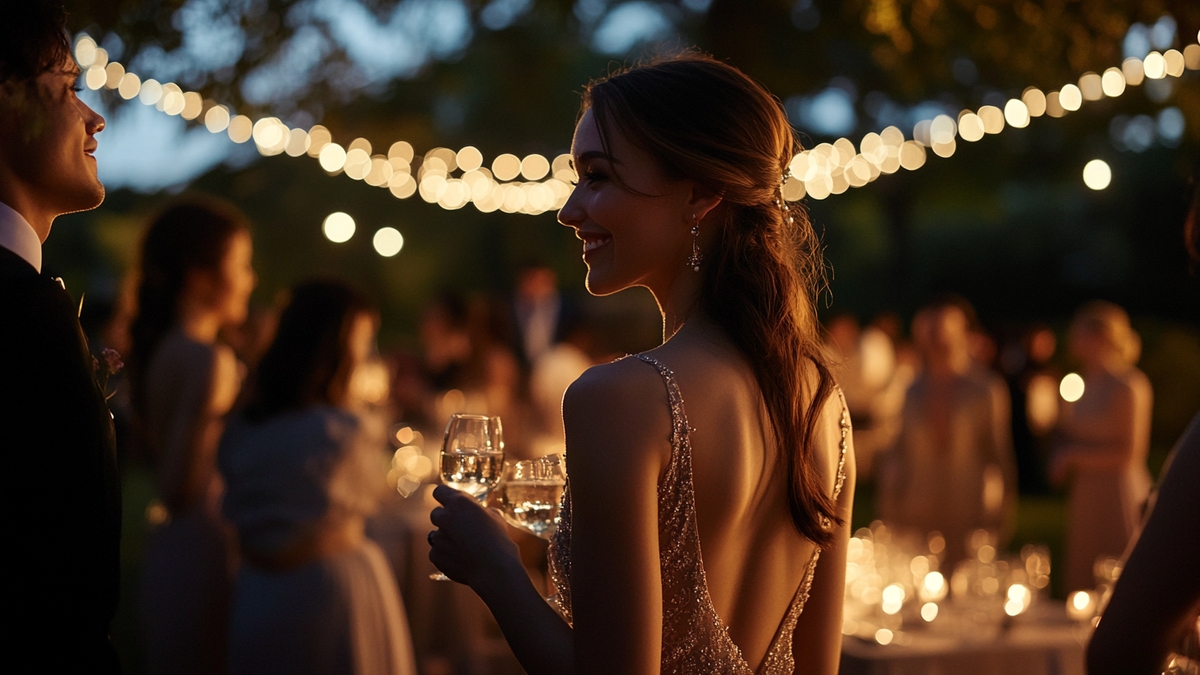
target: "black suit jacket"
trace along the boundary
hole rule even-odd
[[[2,491],[5,552],[5,612],[11,623],[3,632],[9,658],[25,653],[31,660],[26,663],[40,672],[119,672],[117,657],[107,637],[118,599],[121,502],[112,419],[96,379],[93,361],[77,318],[78,306],[57,281],[41,274],[12,252],[0,246],[0,472],[5,478]]]

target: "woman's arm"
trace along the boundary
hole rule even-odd
[[[845,481],[838,499],[840,514],[844,521],[836,533],[836,542],[822,551],[814,577],[809,598],[797,624],[793,637],[793,651],[796,675],[820,675],[837,672],[840,660],[847,549],[847,543],[850,535],[852,511],[856,482],[856,466],[852,435],[848,433],[845,466]],[[840,440],[840,428],[834,438]]]
[[[1200,575],[1197,571],[1197,562],[1200,558],[1200,490],[1195,489],[1200,483],[1200,418],[1198,414],[1182,439],[1160,488],[1157,502],[1136,545],[1129,555],[1112,597],[1088,647],[1088,672],[1093,675],[1159,673],[1172,645],[1200,609]]]
[[[215,469],[215,456],[222,429],[221,421],[232,405],[240,387],[239,363],[229,347],[218,345],[206,354],[207,358],[195,362],[186,381],[181,383],[176,394],[181,399],[175,417],[172,421],[157,476],[162,499],[171,512],[178,514],[204,498],[208,483]]]
[[[670,422],[665,390],[656,371],[639,362],[628,360],[591,369],[570,387],[563,401],[572,502],[572,591],[574,631],[541,598],[521,566],[516,546],[507,536],[502,522],[468,497],[444,486],[435,489],[434,495],[443,505],[430,515],[437,530],[431,536],[430,560],[449,577],[471,586],[491,610],[519,661],[530,675],[566,675],[572,673],[657,674],[661,656],[661,589],[657,529],[657,481],[670,453]]]
[[[572,494],[572,603],[575,633],[576,673],[651,675],[658,673],[661,661],[662,591],[658,534],[658,480],[670,457],[670,413],[665,389],[659,373],[638,360],[629,359],[589,370],[569,388],[564,399],[567,458]]]

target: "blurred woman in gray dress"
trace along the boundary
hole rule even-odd
[[[365,517],[374,511],[385,489],[384,427],[362,409],[361,382],[373,353],[379,316],[364,297],[340,283],[316,281],[298,285],[281,316],[276,337],[260,363],[244,411],[228,427],[219,452],[220,468],[228,487],[223,511],[236,527],[243,561],[237,581],[230,633],[230,672],[250,675],[289,674],[411,675],[416,673],[408,627],[394,576],[380,548],[364,536]]]
[[[216,452],[225,417],[239,394],[243,369],[232,349],[221,341],[221,330],[238,326],[246,319],[248,299],[257,279],[251,266],[252,248],[245,217],[232,206],[216,200],[194,198],[170,206],[153,220],[142,242],[136,314],[131,326],[132,349],[129,358],[131,387],[139,444],[155,471],[156,489],[168,515],[151,534],[140,589],[140,610],[148,673],[223,673],[233,566],[230,535],[218,512],[223,487],[215,468]]]

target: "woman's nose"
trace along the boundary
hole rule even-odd
[[[557,214],[557,218],[561,225],[572,227],[576,227],[584,221],[586,213],[581,204],[581,199],[576,196],[580,193],[577,186],[571,194],[567,201]]]

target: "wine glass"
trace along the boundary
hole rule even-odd
[[[565,484],[565,473],[561,454],[554,454],[537,458],[506,463],[503,482],[497,494],[502,516],[512,525],[547,540],[553,536],[557,526],[560,501]]]
[[[501,478],[504,460],[502,431],[499,418],[465,413],[456,413],[451,416],[446,428],[440,459],[440,473],[443,484],[471,495],[481,502],[485,500],[489,492],[496,487]],[[449,580],[439,572],[429,576],[435,580]]]

